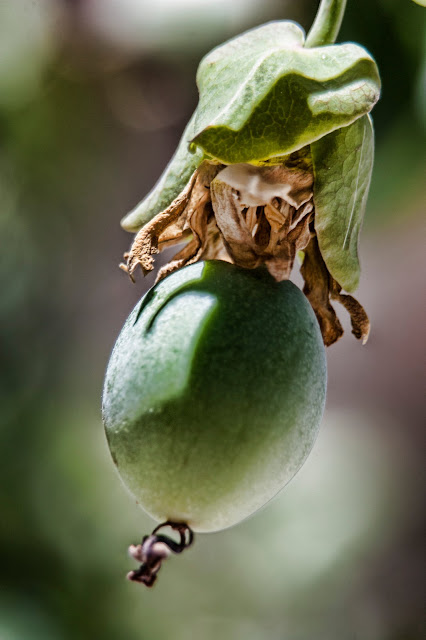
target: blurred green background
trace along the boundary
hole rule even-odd
[[[152,640],[196,638],[202,640],[419,640],[425,636],[422,498],[422,357],[426,319],[420,293],[425,260],[421,233],[425,194],[425,9],[409,0],[350,0],[339,40],[364,44],[377,59],[383,81],[383,97],[373,112],[377,138],[376,164],[361,248],[363,275],[358,297],[369,313],[373,328],[368,346],[362,348],[347,331],[343,339],[328,350],[329,376],[328,404],[319,439],[306,465],[278,499],[249,520],[225,532],[198,537],[194,549],[167,562],[153,591],[125,581],[124,574],[136,565],[126,556],[126,548],[154,526],[128,495],[115,472],[104,438],[100,410],[103,375],[111,348],[127,314],[153,280],[139,278],[135,286],[117,267],[132,238],[120,229],[119,219],[147,193],[168,161],[197,99],[194,78],[198,60],[213,46],[247,28],[272,19],[291,18],[309,29],[318,3],[309,0],[6,0],[0,3],[0,284],[1,375],[0,392],[0,640]]]

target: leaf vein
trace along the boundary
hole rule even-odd
[[[259,59],[256,65],[252,69],[252,70],[246,78],[242,83],[231,99],[223,108],[220,112],[213,120],[210,126],[214,125],[214,123],[218,121],[224,113],[229,110],[232,104],[234,103],[256,73],[259,68],[268,57],[274,53],[280,52],[283,49],[279,48],[275,48],[267,51],[263,57]]]
[[[346,233],[343,242],[342,249],[347,249],[347,243],[352,224],[352,222],[355,210],[357,199],[359,184],[362,163],[362,159],[365,145],[364,146],[366,131],[366,127],[364,126],[362,142],[361,143],[361,151],[359,157],[359,161],[358,165],[357,176],[352,208],[350,216]]]

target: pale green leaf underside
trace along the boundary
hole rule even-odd
[[[193,134],[194,115],[187,126],[175,153],[159,180],[151,191],[132,211],[125,216],[121,222],[122,227],[127,231],[136,232],[157,214],[167,208],[185,187],[193,173],[202,162],[204,154],[201,149],[196,149],[194,154],[187,151]]]
[[[352,43],[314,48],[303,48],[304,33],[294,22],[282,21],[270,23],[250,31],[215,49],[202,60],[197,75],[200,99],[195,116],[195,133],[193,141],[212,157],[223,163],[258,162],[277,156],[288,154],[309,144],[334,130],[348,125],[371,110],[379,96],[380,82],[376,65],[365,49]]]
[[[360,271],[358,255],[358,239],[365,211],[374,158],[374,134],[370,116],[366,115],[359,119],[349,126],[333,132],[322,138],[311,145],[314,174],[315,227],[321,253],[329,271],[335,280],[348,292],[354,291],[358,286]]]

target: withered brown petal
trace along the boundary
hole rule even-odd
[[[189,235],[191,230],[195,235],[194,240],[176,256],[170,269],[166,266],[161,272],[161,278],[167,273],[199,259],[198,251],[202,243],[201,239],[202,231],[196,232],[191,223],[192,218],[195,226],[198,214],[203,212],[210,199],[209,187],[211,181],[223,166],[205,160],[193,174],[185,188],[166,210],[158,214],[138,232],[127,256],[127,265],[125,269],[131,277],[139,264],[145,274],[154,268],[153,255],[159,252],[163,247],[182,241]],[[197,255],[194,261],[193,256]]]
[[[154,262],[153,255],[159,252],[158,245],[158,241],[165,229],[174,223],[184,211],[188,203],[195,180],[197,176],[198,170],[193,173],[186,187],[179,195],[169,206],[166,210],[158,214],[146,225],[137,233],[127,258],[127,272],[131,277],[139,264],[145,274],[154,269]]]
[[[156,280],[158,282],[168,275],[181,268],[193,262],[197,261],[200,248],[200,244],[198,238],[194,237],[174,256],[172,260],[159,270]]]
[[[242,210],[239,198],[239,194],[232,187],[216,178],[211,184],[211,198],[218,228],[222,234],[227,249],[236,264],[249,268],[254,268],[258,266],[261,261],[255,249],[255,242],[249,229],[242,218]]]
[[[369,319],[362,305],[352,296],[341,293],[342,288],[332,277],[329,273],[320,252],[317,237],[313,236],[305,251],[305,255],[301,270],[302,275],[305,280],[304,292],[307,296],[317,316],[326,346],[333,344],[342,336],[343,330],[334,310],[330,303],[330,298],[341,303],[349,313],[351,320],[353,334],[357,339],[361,339],[363,344],[367,342],[370,329]]]
[[[183,216],[180,216],[178,220],[166,228],[161,234],[158,239],[158,247],[161,251],[163,248],[168,247],[183,241],[187,237],[189,236],[191,232],[190,229],[184,228],[185,220]]]
[[[368,340],[370,329],[370,322],[366,312],[360,303],[355,298],[350,295],[340,293],[341,289],[337,282],[333,280],[334,287],[333,288],[331,294],[332,299],[338,300],[346,309],[350,315],[353,335],[359,340],[362,340],[363,346]]]
[[[337,316],[329,300],[330,292],[330,276],[320,253],[316,236],[313,236],[310,241],[305,250],[304,258],[301,269],[301,273],[305,281],[305,283],[303,291],[309,300],[318,320],[325,345],[329,346],[337,341],[343,334],[343,329]]]
[[[276,243],[272,258],[266,260],[266,264],[269,271],[277,281],[288,279],[291,274],[297,252],[305,249],[310,240],[310,230],[309,226],[312,220],[312,215],[307,215],[301,219],[297,225],[288,234],[288,224],[281,233],[277,234]],[[271,239],[275,233],[271,232]]]

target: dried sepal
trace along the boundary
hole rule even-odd
[[[186,187],[164,211],[158,214],[138,232],[131,247],[130,251],[124,256],[126,260],[126,265],[122,265],[131,277],[139,264],[145,274],[154,269],[154,260],[153,255],[159,253],[158,243],[162,233],[178,220],[188,203],[197,174],[197,170],[192,175]]]
[[[338,340],[343,334],[343,329],[333,307],[330,303],[330,291],[331,277],[320,254],[317,237],[313,234],[311,239],[304,252],[303,262],[301,266],[301,273],[304,279],[305,283],[303,291],[309,300],[319,323],[325,345],[329,346]]]
[[[370,327],[368,316],[360,303],[351,296],[341,293],[342,288],[332,277],[328,271],[319,249],[317,237],[314,232],[305,250],[301,271],[305,283],[303,291],[308,298],[319,322],[325,345],[329,346],[337,341],[343,334],[343,328],[329,299],[336,300],[342,304],[350,314],[353,334],[365,344],[368,339]]]
[[[154,269],[154,255],[160,252],[163,248],[183,241],[192,235],[192,239],[158,275],[162,277],[175,270],[200,259],[206,247],[208,234],[209,220],[211,216],[210,193],[209,189],[211,181],[222,166],[205,161],[200,166],[192,175],[185,188],[165,210],[159,213],[137,233],[130,251],[125,255],[126,265],[121,265],[131,277],[139,264],[144,274]]]
[[[368,340],[370,329],[370,323],[367,314],[362,306],[353,296],[346,294],[342,294],[340,285],[333,279],[333,287],[331,291],[331,298],[340,302],[346,309],[350,315],[353,335],[358,339],[361,340],[364,346]]]

